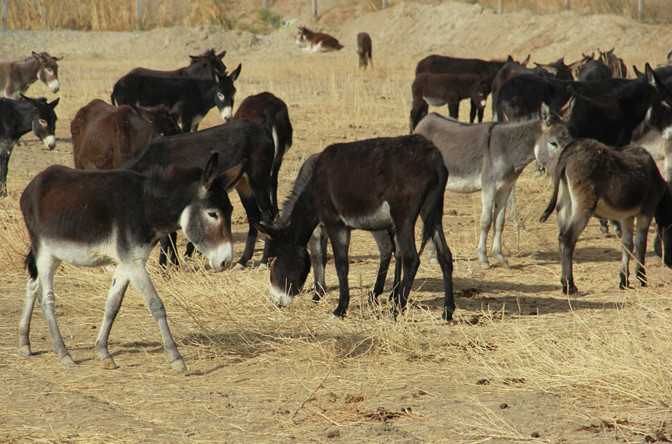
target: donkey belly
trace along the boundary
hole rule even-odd
[[[480,170],[476,174],[462,175],[462,176],[450,173],[449,169],[449,175],[445,190],[458,193],[472,193],[482,189],[482,180]]]
[[[393,225],[389,204],[387,202],[383,202],[381,206],[371,212],[354,215],[341,215],[340,218],[343,223],[350,228],[372,231],[376,231],[388,228]]]
[[[119,262],[119,257],[114,239],[106,240],[96,243],[88,243],[72,241],[44,239],[39,247],[39,253],[46,252],[61,261],[78,266],[95,267],[109,265]]]
[[[639,205],[631,208],[616,208],[611,206],[602,199],[599,199],[593,215],[601,219],[616,220],[620,220],[640,214],[641,208]]]
[[[446,100],[442,98],[437,97],[423,96],[423,98],[427,104],[434,107],[438,107],[442,106],[446,104]]]

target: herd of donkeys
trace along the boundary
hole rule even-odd
[[[164,307],[144,266],[155,244],[160,243],[160,264],[178,263],[175,233],[180,229],[188,240],[187,255],[197,249],[215,271],[233,266],[230,190],[238,193],[250,223],[244,252],[234,267],[245,267],[253,254],[258,232],[266,236],[261,263],[270,266],[270,294],[277,304],[286,306],[303,287],[312,267],[315,284],[314,301],[324,296],[327,242],[331,244],[339,285],[339,300],[333,316],[344,317],[349,306],[348,251],[351,229],[370,230],[380,251],[380,262],[372,300],[382,293],[392,254],[396,258],[391,298],[393,316],[404,311],[424,246],[443,272],[444,296],[442,319],[449,322],[455,311],[452,256],[442,225],[445,190],[461,193],[482,192],[478,258],[483,267],[508,263],[501,249],[506,208],[520,173],[533,161],[553,176],[553,193],[540,221],[557,214],[562,270],[562,291],[570,295],[578,292],[572,273],[572,255],[578,238],[591,217],[614,221],[623,243],[619,288],[630,287],[629,259],[635,257],[637,281],[646,286],[645,257],[649,227],[655,218],[656,234],[654,250],[672,267],[672,192],[667,164],[662,175],[650,153],[636,142],[645,131],[658,131],[666,141],[672,138],[672,67],[645,68],[628,79],[626,65],[611,51],[588,55],[567,66],[563,60],[529,69],[527,60],[490,61],[431,55],[417,63],[410,120],[411,134],[334,144],[304,161],[281,212],[277,200],[278,177],[284,153],[291,147],[293,132],[285,102],[268,91],[245,98],[233,113],[234,85],[242,65],[229,72],[223,61],[225,53],[211,49],[191,58],[189,65],[169,72],[136,67],[115,83],[110,103],[96,99],[79,109],[71,122],[74,169],[54,164],[36,175],[21,194],[20,203],[31,245],[26,261],[29,278],[19,329],[20,355],[30,356],[29,330],[35,299],[39,300],[62,366],[76,365],[61,338],[54,311],[53,274],[62,261],[80,266],[116,265],[96,346],[103,368],[117,367],[108,350],[108,336],[129,283],[138,289],[158,324],[174,371],[187,369],[169,329]],[[56,101],[23,95],[38,78],[55,93],[59,88],[57,57],[34,51],[28,59],[0,64],[0,189],[5,196],[7,169],[12,149],[21,136],[32,130],[50,150],[55,144]],[[339,50],[339,42],[316,41],[324,35],[301,27],[296,41],[314,51]],[[361,32],[358,39],[361,68],[372,65],[370,36]],[[226,123],[198,131],[200,120],[215,106]],[[457,110],[462,99],[471,99],[470,123],[457,121]],[[483,107],[491,94],[494,121],[483,122]],[[429,107],[447,104],[450,117],[428,112]],[[416,245],[415,228],[418,217],[423,221],[421,246]],[[491,226],[493,234],[491,253],[486,246]]]

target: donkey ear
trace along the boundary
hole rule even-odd
[[[58,104],[60,100],[60,96],[59,98],[57,98],[48,104],[53,110]]]
[[[219,164],[219,154],[216,152],[212,154],[205,167],[203,170],[201,180],[201,185],[207,190],[209,190],[218,176]]]
[[[539,115],[540,119],[543,125],[547,127],[551,125],[552,121],[552,117],[550,108],[548,104],[542,101],[541,106],[540,104]]]
[[[281,237],[281,232],[277,229],[272,226],[265,224],[254,219],[249,219],[250,224],[256,228],[260,234],[267,236],[270,239],[277,239]]]
[[[661,85],[660,79],[659,79],[657,75],[653,70],[648,62],[645,65],[645,75],[648,83],[655,88],[658,89],[658,86]]]
[[[206,189],[210,189],[217,178],[221,178],[222,182],[222,187],[228,192],[231,188],[235,187],[242,177],[245,170],[246,162],[242,161],[234,167],[222,172],[219,171],[219,153],[215,152],[209,160],[203,172],[202,184]]]
[[[230,74],[229,75],[229,79],[230,77],[231,81],[235,81],[238,77],[240,73],[242,66],[242,64],[239,64],[237,68]]]
[[[226,50],[223,51],[216,55],[218,58],[222,59],[226,54]]]

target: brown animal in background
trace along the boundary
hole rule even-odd
[[[22,61],[0,62],[0,96],[16,100],[37,80],[42,81],[54,93],[58,92],[60,87],[58,76],[58,67],[57,62],[63,58],[52,57],[46,52],[37,53],[33,51],[31,56]]]
[[[152,109],[135,108],[127,105],[117,107],[110,105],[99,99],[94,99],[85,106],[79,109],[71,123],[71,128],[74,163],[75,168],[82,169],[95,169],[104,170],[122,167],[146,148],[155,137],[181,133],[180,128],[177,123],[181,102],[169,111],[166,107],[161,105]]]
[[[313,53],[318,51],[323,52],[333,51],[342,49],[343,47],[336,38],[325,33],[314,32],[306,27],[302,26],[298,26],[299,30],[296,41],[297,45],[309,44],[303,50]]]
[[[357,52],[359,56],[359,67],[365,69],[366,69],[369,63],[373,69],[372,52],[372,43],[371,38],[369,34],[365,32],[360,32],[357,36]]]

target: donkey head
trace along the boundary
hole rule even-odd
[[[645,75],[649,83],[653,86],[657,93],[654,97],[646,114],[646,120],[648,125],[658,131],[666,140],[672,140],[672,92],[651,68],[647,63],[645,66]]]
[[[231,221],[232,207],[227,194],[229,190],[235,186],[242,176],[244,169],[244,163],[239,164],[231,169],[221,172],[219,166],[218,153],[213,153],[202,173],[199,190],[190,204],[186,206],[180,217],[179,224],[187,239],[202,253],[208,258],[210,267],[216,271],[220,271],[230,265],[233,258],[233,244],[231,230]]]
[[[235,70],[229,74],[217,70],[215,73],[217,77],[217,89],[215,99],[216,106],[219,110],[223,120],[227,122],[233,118],[233,112],[234,98],[236,91],[234,84],[234,82],[239,76],[242,66],[240,63]]]
[[[153,126],[155,135],[166,136],[178,134],[182,132],[178,123],[184,106],[184,101],[180,100],[169,109],[163,104],[150,108],[140,108],[132,104],[130,105],[139,116],[148,122]]]
[[[44,144],[47,150],[53,150],[56,144],[55,133],[55,126],[57,118],[54,109],[59,103],[60,97],[49,103],[48,104],[45,98],[39,98],[35,99],[22,95],[21,98],[31,105],[35,111],[32,121],[32,129],[34,133]]]
[[[542,124],[542,132],[535,145],[534,150],[535,156],[540,169],[544,171],[549,169],[553,160],[558,152],[572,140],[572,138],[561,115],[554,113],[546,103],[542,102],[539,112],[539,116]]]
[[[190,69],[194,69],[194,72],[209,72],[216,81],[217,79],[216,73],[219,72],[223,73],[226,72],[226,67],[222,60],[226,53],[225,50],[218,54],[215,53],[214,49],[209,49],[202,54],[194,56],[190,55],[191,63],[189,67]],[[201,70],[196,71],[199,67]]]
[[[58,66],[57,62],[63,58],[52,57],[46,52],[37,53],[33,50],[32,57],[40,63],[40,68],[38,72],[38,79],[48,86],[50,90],[54,93],[58,92],[60,88],[60,83],[58,77]]]
[[[303,26],[298,26],[298,32],[296,40],[296,44],[301,45],[306,42],[307,42],[309,35],[308,35],[311,31],[307,28]]]
[[[253,225],[263,234],[269,237],[270,241],[268,257],[272,258],[270,265],[270,294],[275,303],[279,306],[285,306],[291,304],[294,298],[302,289],[306,281],[311,266],[310,257],[305,244],[301,244],[292,237],[288,235],[285,229],[271,226],[252,221]]]

